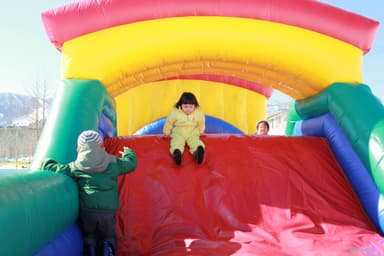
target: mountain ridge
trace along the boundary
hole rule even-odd
[[[36,112],[39,108],[39,101],[36,97],[14,93],[0,93],[0,127],[26,126],[30,126],[34,121],[33,117]]]

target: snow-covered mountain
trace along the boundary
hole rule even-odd
[[[35,120],[33,117],[36,112],[37,106],[36,98],[30,96],[18,94],[10,93],[0,93],[0,127],[17,126],[27,126]]]

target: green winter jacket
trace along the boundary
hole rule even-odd
[[[137,165],[137,160],[135,152],[130,149],[123,151],[121,159],[107,153],[104,149],[94,142],[91,142],[84,145],[79,151],[76,160],[68,164],[60,164],[52,159],[47,159],[42,162],[40,169],[61,173],[69,176],[77,182],[79,189],[79,206],[81,210],[103,212],[114,212],[119,208],[118,187],[118,181],[117,177],[121,174],[133,172]]]

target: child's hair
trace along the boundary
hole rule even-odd
[[[181,107],[182,104],[191,104],[197,106],[195,107],[199,106],[199,104],[194,94],[190,92],[184,92],[181,96],[177,103],[175,105],[176,109],[177,108]]]
[[[270,127],[268,121],[264,120],[262,120],[258,122],[256,126],[256,130],[258,130],[258,129],[261,124],[265,124],[268,130],[269,130]]]

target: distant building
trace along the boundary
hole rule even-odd
[[[291,103],[283,103],[279,104],[269,105],[267,107],[267,122],[268,120],[270,126],[270,130],[269,134],[274,135],[284,135],[287,122],[288,114],[290,106]]]

